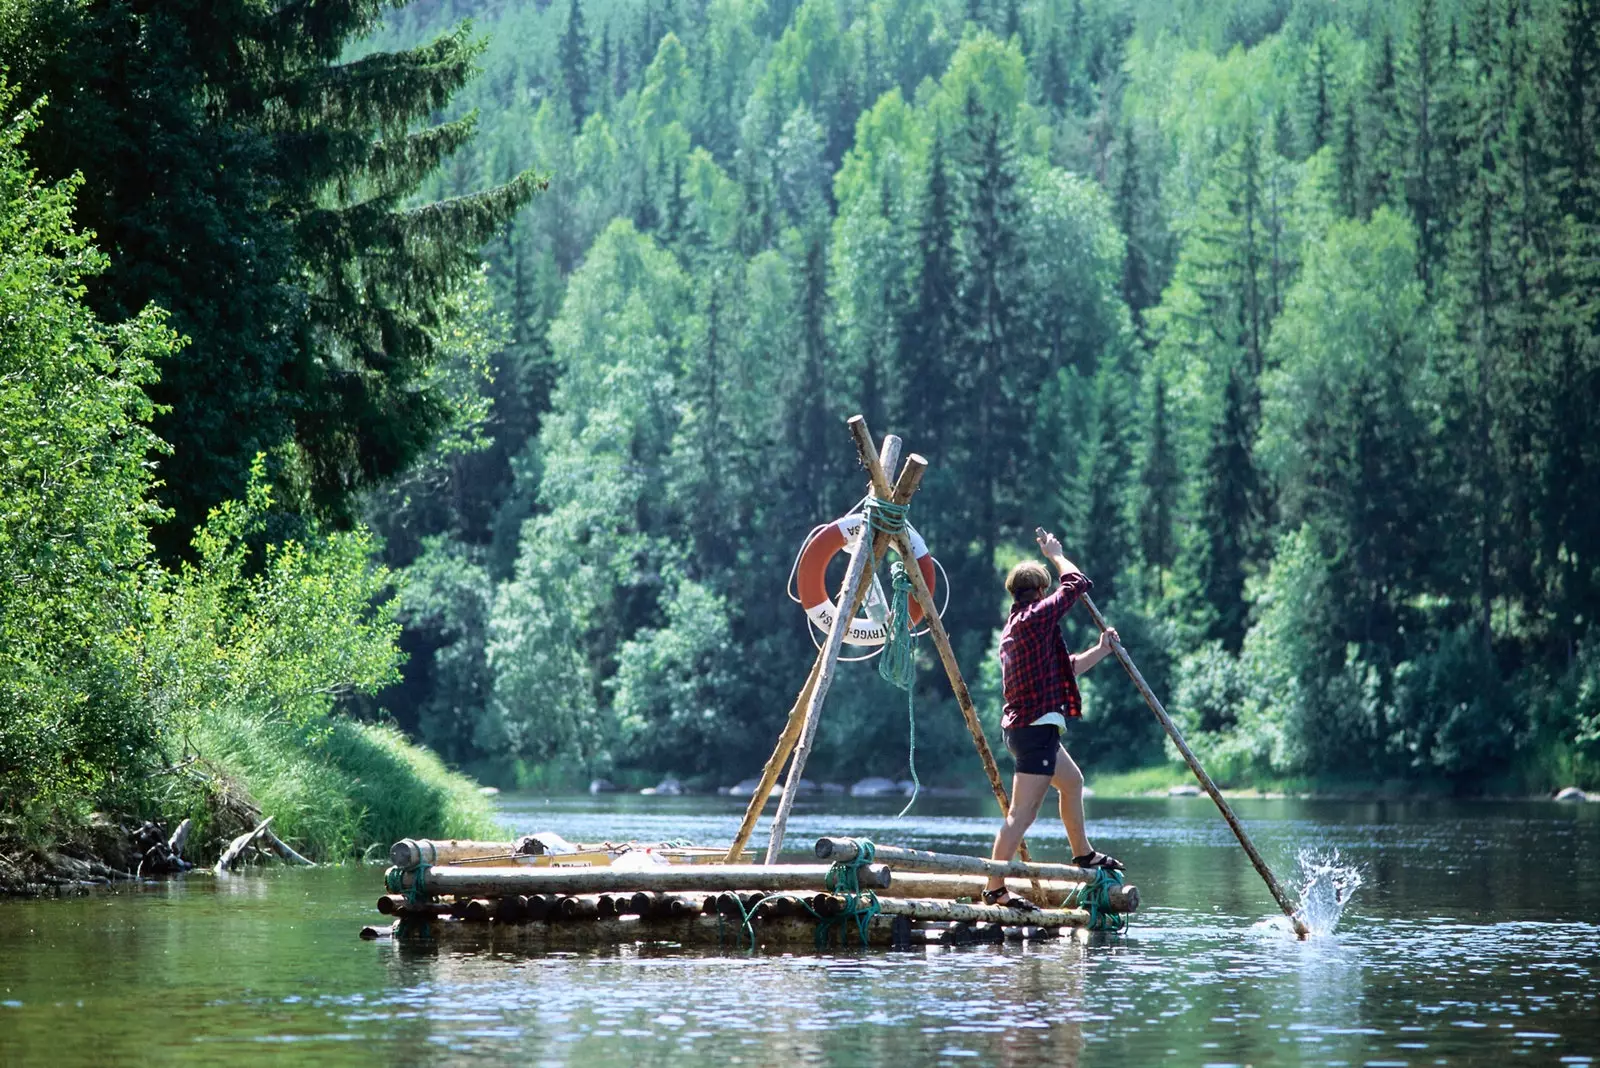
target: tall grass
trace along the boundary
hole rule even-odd
[[[192,740],[217,778],[246,797],[262,814],[274,817],[273,830],[303,853],[320,860],[354,859],[403,837],[493,837],[500,833],[491,807],[472,780],[449,770],[435,754],[410,742],[391,726],[357,723],[336,714],[310,729],[244,716],[220,715],[199,726]],[[191,806],[203,814],[202,835],[215,840],[234,832],[234,827],[220,826],[215,805]]]

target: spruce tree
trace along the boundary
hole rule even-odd
[[[537,189],[531,173],[485,192],[412,207],[415,192],[473,134],[474,116],[438,125],[433,119],[471,75],[480,48],[463,27],[415,49],[342,60],[349,46],[376,26],[386,5],[376,0],[331,0],[313,5],[224,0],[139,4],[124,0],[32,7],[36,20],[18,29],[39,59],[25,75],[27,94],[53,100],[32,150],[44,174],[83,174],[80,217],[112,254],[112,268],[90,288],[89,298],[104,317],[118,320],[154,302],[172,312],[172,324],[191,342],[164,365],[150,396],[166,408],[155,428],[174,450],[159,462],[162,501],[173,513],[156,538],[168,558],[185,551],[192,528],[221,500],[241,496],[256,452],[273,455],[285,504],[343,518],[355,494],[404,468],[428,446],[450,412],[431,375],[461,282],[479,263],[479,248]]]
[[[911,299],[899,318],[894,377],[904,389],[896,406],[896,421],[907,428],[907,437],[922,443],[918,447],[937,462],[944,460],[946,417],[954,383],[954,355],[959,262],[957,246],[960,212],[951,180],[943,131],[936,125],[929,154],[925,184],[916,208]]]
[[[558,59],[562,81],[575,128],[581,128],[588,111],[590,84],[588,38],[580,0],[570,0],[567,25],[560,41]]]
[[[1167,405],[1165,380],[1158,375],[1152,388],[1148,424],[1144,436],[1144,451],[1139,475],[1140,492],[1138,521],[1140,554],[1146,567],[1154,573],[1156,597],[1164,597],[1166,572],[1173,566],[1176,557],[1175,516],[1182,479],[1175,450]]]
[[[1253,503],[1259,493],[1252,453],[1254,431],[1247,394],[1252,390],[1236,367],[1227,372],[1221,417],[1213,425],[1205,458],[1198,522],[1197,562],[1199,595],[1209,621],[1207,637],[1220,641],[1225,649],[1236,654],[1242,646],[1247,624],[1248,606],[1244,596],[1246,566],[1255,532]]]

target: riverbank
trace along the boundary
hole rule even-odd
[[[211,866],[230,841],[270,815],[273,832],[296,851],[317,862],[359,859],[374,854],[402,836],[489,837],[498,829],[492,807],[476,782],[446,767],[433,752],[410,742],[392,726],[362,723],[334,714],[302,727],[240,715],[218,715],[195,728],[190,755],[170,765],[152,767],[113,803],[96,809],[88,795],[74,799],[55,812],[28,820],[0,820],[0,895],[32,895],[118,881],[136,874],[143,859],[141,842],[158,830],[163,838],[187,819],[192,827],[180,856],[194,866]]]

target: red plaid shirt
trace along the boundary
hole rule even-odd
[[[1081,701],[1068,650],[1060,630],[1060,622],[1079,597],[1090,590],[1092,582],[1080,572],[1063,576],[1057,589],[1049,595],[1030,602],[1013,604],[1001,635],[1000,650],[1004,698],[1003,729],[1027,726],[1049,712],[1064,711],[1068,718],[1081,718]]]

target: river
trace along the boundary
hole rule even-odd
[[[1287,882],[1299,849],[1337,850],[1364,878],[1334,934],[1297,943],[1272,920],[1272,901],[1207,799],[1095,799],[1088,803],[1096,846],[1124,858],[1145,902],[1128,935],[1018,945],[790,955],[632,947],[557,957],[460,954],[357,939],[380,891],[381,868],[352,866],[201,877],[65,900],[0,902],[0,1065],[203,1064],[270,1058],[273,1064],[535,1065],[738,1064],[1264,1065],[1592,1064],[1600,1055],[1600,806],[1539,803],[1240,801],[1237,809]],[[506,798],[503,817],[518,831],[553,829],[574,840],[628,837],[726,842],[738,823],[739,803],[725,798]],[[819,833],[864,834],[884,842],[980,853],[995,827],[988,805],[976,800],[925,800],[897,821],[898,803],[827,799],[797,804],[790,841],[803,846]],[[1061,827],[1042,818],[1033,840],[1036,859],[1065,860]]]

